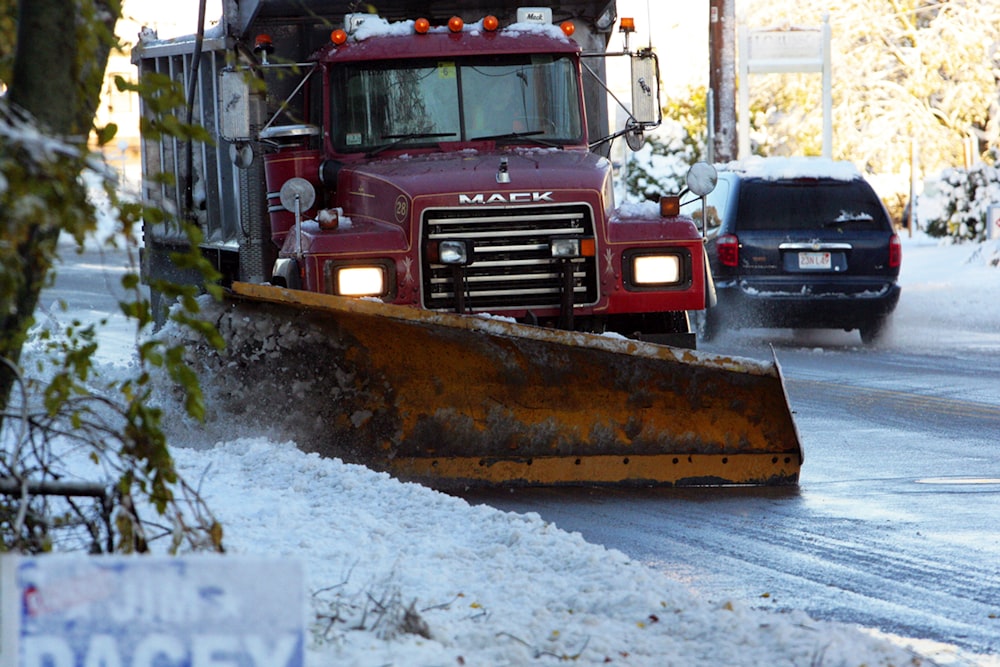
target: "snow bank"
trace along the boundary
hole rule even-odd
[[[851,626],[812,621],[804,613],[777,614],[755,611],[733,602],[713,606],[668,577],[632,561],[619,552],[585,542],[579,534],[562,531],[533,514],[519,515],[479,506],[362,468],[298,451],[293,444],[245,438],[206,449],[179,448],[175,453],[183,475],[201,481],[202,493],[226,528],[226,544],[232,553],[269,554],[304,561],[316,618],[309,665],[494,665],[574,663],[640,665],[784,665],[823,664],[918,665],[908,650],[868,635]],[[407,633],[399,621],[407,609],[417,613]]]

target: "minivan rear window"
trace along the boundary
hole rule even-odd
[[[790,181],[746,180],[740,190],[737,227],[742,230],[818,230],[842,227],[854,230],[885,230],[888,225],[884,209],[871,187],[864,181],[803,180]]]

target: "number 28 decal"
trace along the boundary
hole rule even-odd
[[[408,214],[408,199],[403,195],[399,195],[395,202],[395,215],[397,222],[402,223],[406,218]]]

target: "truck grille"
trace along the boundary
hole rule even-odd
[[[551,258],[550,240],[559,237],[594,238],[592,214],[586,205],[506,208],[436,209],[425,211],[423,219],[423,237],[426,241],[463,240],[474,246],[473,263],[465,268],[465,308],[471,311],[489,311],[560,308],[563,279],[562,260]],[[454,311],[456,303],[453,267],[428,263],[425,256],[423,270],[423,296],[425,309]],[[594,304],[597,300],[597,271],[595,257],[573,259],[573,305]]]

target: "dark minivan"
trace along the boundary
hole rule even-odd
[[[876,340],[897,304],[901,292],[897,282],[901,260],[901,244],[882,201],[853,165],[819,158],[754,158],[721,167],[717,188],[705,199],[707,248],[719,302],[699,317],[698,327],[702,340],[710,340],[722,329],[748,327],[858,329],[863,343]],[[693,202],[686,211],[701,218],[700,202]]]

